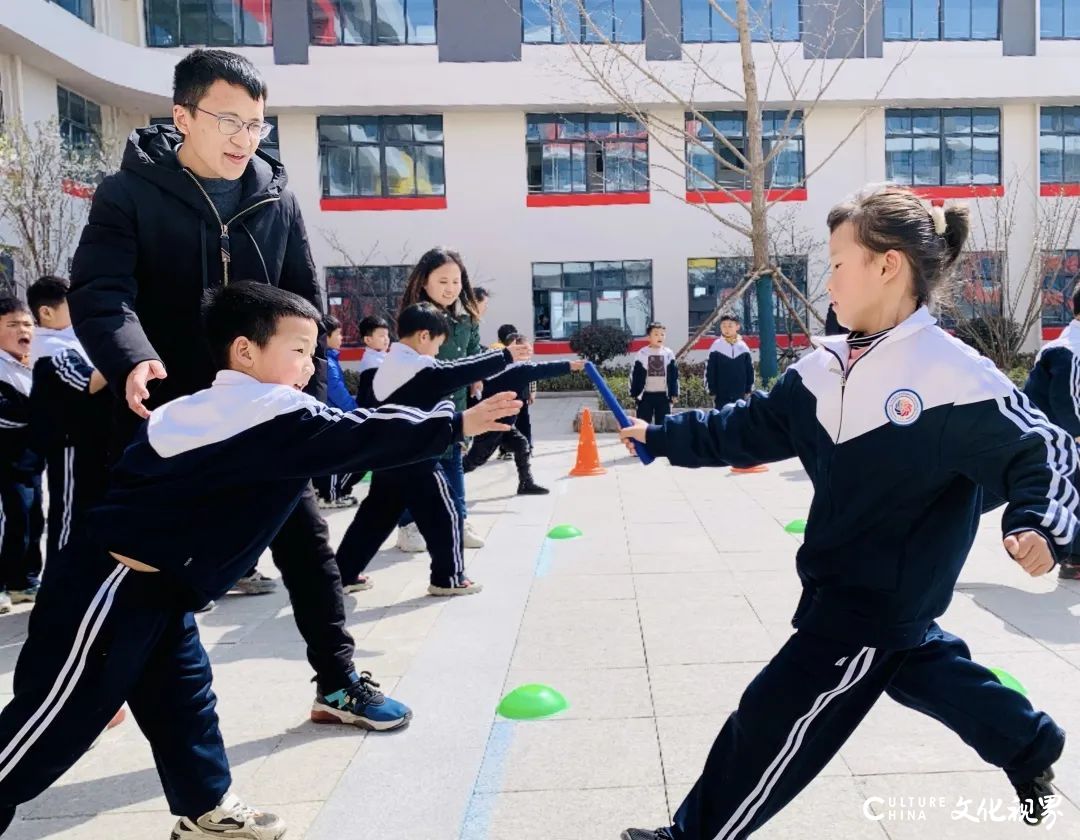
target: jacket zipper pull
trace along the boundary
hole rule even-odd
[[[228,286],[229,278],[229,264],[231,260],[229,232],[227,225],[222,225],[221,231],[220,242],[221,257],[223,268],[223,284]]]

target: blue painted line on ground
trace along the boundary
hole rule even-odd
[[[553,552],[551,540],[545,538],[542,544],[537,558],[535,574],[537,578],[545,577],[550,571],[552,556]]]
[[[515,725],[508,721],[495,721],[487,745],[480,773],[467,809],[459,840],[488,840],[497,793],[502,788],[502,780],[506,770],[507,758],[513,742]]]

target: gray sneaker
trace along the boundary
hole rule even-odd
[[[5,614],[10,612],[12,608],[12,600],[9,594],[5,591],[0,591],[0,614]]]
[[[194,820],[185,817],[180,819],[172,831],[170,840],[194,840],[198,838],[214,838],[229,840],[278,840],[286,833],[286,823],[276,815],[258,811],[244,804],[240,799],[230,792],[225,796],[217,807]]]
[[[236,584],[232,587],[232,591],[245,595],[258,595],[271,593],[277,589],[277,583],[273,579],[255,570],[251,575],[239,579]]]

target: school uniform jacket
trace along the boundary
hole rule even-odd
[[[154,411],[114,469],[106,498],[88,515],[88,532],[96,545],[154,567],[175,577],[193,596],[190,603],[197,604],[221,597],[257,560],[289,516],[311,476],[385,468],[435,456],[462,435],[461,417],[449,402],[433,403],[429,412],[389,403],[375,410],[338,411],[291,387],[262,383],[237,371],[220,371],[210,388],[175,400]]]
[[[0,478],[23,480],[39,470],[31,469],[27,457],[30,441],[30,397],[32,382],[31,370],[5,351],[0,350]]]
[[[755,378],[751,350],[741,338],[734,344],[729,343],[725,338],[719,338],[711,346],[708,355],[705,376],[706,391],[721,405],[746,397],[753,389]]]
[[[340,364],[340,351],[328,347],[327,352],[327,404],[344,411],[349,411],[358,407],[354,397],[348,390],[345,384],[344,374]]]
[[[360,362],[357,389],[355,396],[358,406],[371,408],[377,406],[379,402],[375,399],[372,389],[372,384],[376,370],[386,358],[387,353],[370,349],[366,349]]]
[[[1072,320],[1059,337],[1042,348],[1037,357],[1024,387],[1024,391],[1031,401],[1048,416],[1050,420],[1074,437],[1080,436],[1080,321]]]
[[[979,524],[983,488],[1008,500],[1002,521],[1004,535],[1031,529],[1044,536],[1056,553],[1067,553],[1077,527],[1077,491],[1068,479],[1077,463],[1076,445],[984,358],[934,325],[934,320],[924,307],[880,339],[844,373],[849,348],[843,336],[814,339],[819,348],[788,369],[771,391],[711,412],[685,412],[648,429],[648,448],[679,466],[743,466],[798,457],[815,488],[804,539],[795,561],[804,591],[792,623],[802,630],[884,649],[905,649],[920,643],[930,622],[944,613]]]
[[[645,392],[648,376],[664,376],[666,383],[665,395],[668,400],[679,396],[679,377],[675,354],[666,346],[658,350],[653,350],[647,346],[640,349],[636,355],[631,373],[630,388],[631,397],[639,401]]]

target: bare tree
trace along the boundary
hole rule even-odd
[[[23,280],[16,288],[25,287],[27,279],[49,274],[65,274],[67,260],[73,250],[83,225],[96,184],[107,167],[109,155],[102,144],[96,143],[84,148],[72,148],[63,141],[56,120],[28,126],[9,119],[0,132],[0,217],[11,226],[16,242],[10,247]]]
[[[756,284],[762,318],[762,378],[772,378],[776,372],[775,335],[771,317],[773,288],[789,310],[803,304],[820,324],[824,321],[771,257],[769,226],[769,212],[828,163],[878,106],[863,106],[839,142],[811,168],[777,179],[776,170],[786,149],[801,138],[803,122],[816,110],[850,58],[865,40],[865,27],[879,0],[867,0],[862,20],[850,25],[837,6],[824,10],[831,16],[814,38],[813,52],[823,58],[801,61],[803,44],[773,39],[768,19],[770,3],[752,11],[748,0],[734,0],[735,17],[729,13],[730,4],[709,0],[711,14],[737,32],[742,78],[735,82],[714,64],[716,53],[705,46],[682,45],[681,66],[666,74],[661,62],[649,62],[641,48],[616,42],[609,28],[591,19],[584,0],[573,0],[591,43],[567,36],[577,65],[618,109],[648,127],[650,137],[674,163],[653,159],[651,166],[686,178],[687,191],[678,193],[656,179],[652,187],[675,196],[708,215],[721,227],[750,243],[750,261],[744,280],[732,293],[738,296]],[[718,91],[745,111],[745,144],[740,144],[712,121],[708,96]],[[722,300],[678,352],[680,357],[689,351],[721,315],[726,302]],[[895,74],[911,54],[910,48],[889,67],[871,100],[875,104]],[[772,55],[764,76],[759,70],[754,51],[755,43],[764,43]],[[565,32],[571,36],[580,22],[568,19],[560,2],[552,6]],[[773,121],[767,137],[763,122],[764,102],[783,116]],[[656,112],[657,107],[677,106],[686,119],[669,120]],[[706,199],[705,193],[721,193],[725,202],[716,205]],[[681,33],[667,33],[677,42]]]
[[[376,282],[376,272],[384,266],[378,261],[380,246],[377,240],[361,252],[356,252],[342,241],[341,237],[336,231],[329,229],[320,229],[320,233],[329,246],[339,257],[344,267],[350,269],[350,290],[341,297],[351,300],[348,308],[352,310],[349,314],[355,316],[360,312],[362,303],[365,299],[377,302],[379,310],[376,314],[385,318],[393,324],[398,314],[382,304],[394,290],[387,288],[380,288]],[[406,243],[402,246],[401,255],[396,265],[405,265],[410,263],[409,257],[410,245]],[[330,297],[330,278],[327,277],[327,297]],[[349,329],[345,336],[349,338]]]
[[[1040,328],[1044,304],[1060,304],[1067,290],[1059,289],[1064,263],[1062,256],[1076,233],[1080,219],[1080,199],[1064,195],[1046,199],[1039,198],[1016,177],[1001,197],[981,200],[972,204],[972,234],[959,262],[954,280],[938,305],[944,324],[955,329],[956,335],[990,359],[1005,372],[1022,365],[1025,340]],[[1035,206],[1034,236],[1028,230],[1021,213]],[[1048,288],[1043,288],[1044,278],[1049,278]]]

